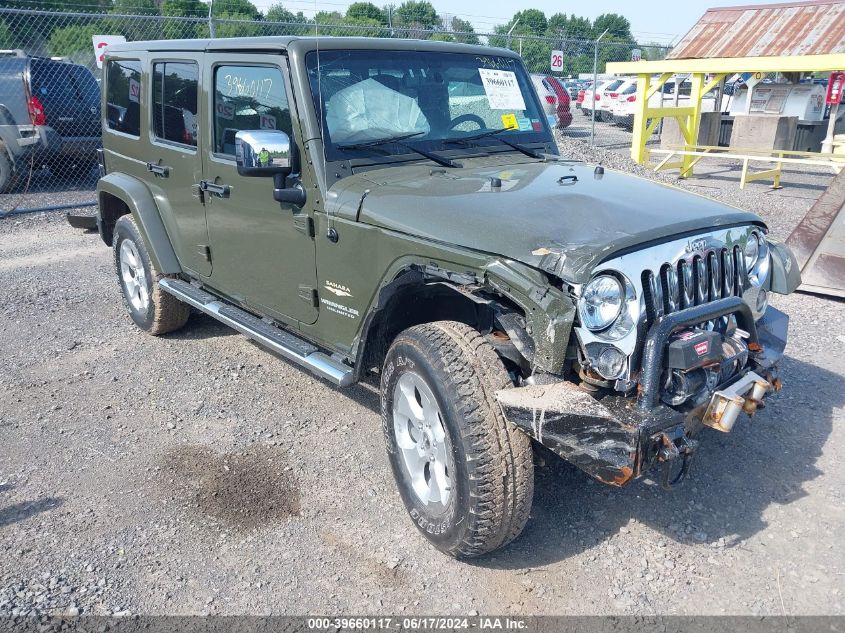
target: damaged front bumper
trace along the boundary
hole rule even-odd
[[[729,432],[741,412],[753,414],[768,393],[781,388],[775,369],[786,345],[788,316],[771,307],[756,324],[747,305],[737,298],[731,297],[664,316],[650,328],[644,348],[638,397],[599,395],[565,380],[498,391],[496,396],[506,419],[555,453],[604,483],[620,486],[660,465],[663,471],[662,482],[667,488],[684,478],[697,443],[693,437],[703,425]],[[708,402],[689,411],[679,411],[661,402],[659,394],[664,352],[670,336],[676,330],[733,313],[739,326],[748,333],[749,358],[746,367],[723,384],[716,386]],[[678,462],[677,475],[670,478],[670,469]]]

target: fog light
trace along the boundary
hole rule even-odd
[[[759,313],[763,313],[767,309],[768,303],[768,295],[766,289],[760,289],[756,299],[756,311]]]
[[[605,379],[616,379],[622,377],[626,368],[626,356],[617,348],[609,346],[602,351],[597,360],[595,368]]]

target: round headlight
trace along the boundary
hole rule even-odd
[[[751,271],[759,259],[761,245],[759,237],[757,233],[752,233],[749,237],[746,243],[743,254],[744,255],[746,270]]]
[[[599,275],[590,281],[584,288],[579,306],[579,310],[582,323],[585,327],[592,331],[605,329],[613,323],[621,312],[624,296],[622,285],[615,277],[608,275]]]

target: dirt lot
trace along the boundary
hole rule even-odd
[[[425,544],[406,516],[388,470],[379,423],[377,390],[369,384],[341,391],[262,351],[210,318],[194,316],[185,331],[157,339],[138,332],[122,308],[110,251],[94,236],[72,230],[58,214],[0,220],[0,615],[32,612],[179,614],[391,613],[638,614],[843,614],[844,463],[838,451],[845,441],[845,303],[806,295],[776,297],[773,304],[791,315],[791,339],[781,371],[786,387],[752,422],[743,419],[731,435],[707,432],[688,483],[670,494],[647,480],[619,490],[601,485],[555,460],[538,469],[535,508],[524,535],[506,550],[470,563],[452,561]],[[734,167],[715,164],[688,185],[762,213],[782,239],[825,186],[826,174],[786,174],[787,188],[776,194],[759,182],[740,194]]]

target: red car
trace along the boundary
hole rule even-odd
[[[555,94],[557,98],[556,112],[557,116],[557,128],[562,129],[566,128],[572,123],[573,117],[570,108],[570,104],[571,100],[568,91],[558,78],[551,76],[545,76],[544,81]]]

